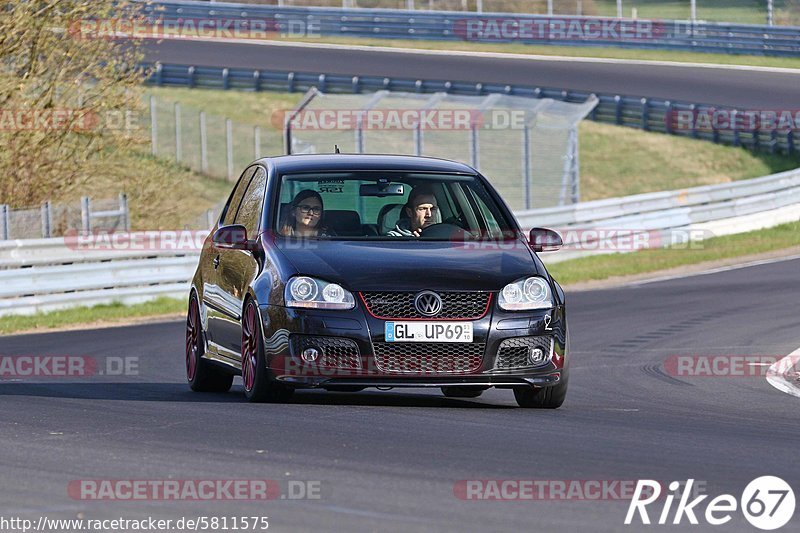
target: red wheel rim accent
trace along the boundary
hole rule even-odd
[[[243,322],[242,337],[242,375],[244,386],[247,391],[251,391],[254,386],[257,361],[259,336],[258,335],[255,306],[251,303],[246,308]]]
[[[186,367],[187,377],[189,381],[194,380],[196,372],[198,360],[199,330],[199,318],[198,305],[195,299],[192,297],[187,318],[186,341]]]

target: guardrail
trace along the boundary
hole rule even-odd
[[[157,249],[146,248],[137,249],[137,242],[143,242],[143,234],[118,233],[97,239],[90,245],[79,237],[0,241],[0,316],[12,314],[31,314],[78,306],[88,306],[113,302],[132,304],[163,296],[181,298],[188,296],[189,282],[196,268],[200,248],[181,249],[173,245]],[[191,232],[191,238],[195,243],[201,240],[208,232]]]
[[[200,87],[227,90],[306,92],[313,86],[326,93],[356,93],[386,90],[426,93],[442,92],[465,95],[484,95],[496,93],[537,98],[549,98],[570,102],[583,102],[593,93],[600,101],[589,116],[590,120],[651,131],[678,135],[725,144],[765,150],[772,152],[793,153],[796,149],[795,129],[753,129],[742,132],[740,128],[718,129],[711,123],[706,126],[696,118],[710,115],[723,108],[734,114],[737,109],[721,106],[613,94],[601,94],[554,88],[489,83],[380,77],[376,76],[340,75],[248,69],[234,69],[157,63],[148,82],[158,86]]]
[[[687,239],[700,239],[762,229],[784,223],[800,220],[800,168],[772,175],[743,181],[585,202],[562,207],[548,208],[517,212],[516,215],[521,227],[548,226],[560,231],[573,241],[562,253],[543,256],[549,262],[557,262],[595,253],[627,251],[636,249],[630,241],[638,233],[662,246],[686,244]]]
[[[646,247],[688,244],[675,236],[710,237],[759,229],[800,219],[800,169],[740,182],[585,202],[565,207],[520,211],[516,216],[522,227],[547,226],[560,230],[566,238],[567,247],[559,253],[542,255],[545,262],[551,263],[593,254],[636,250],[631,244],[638,234],[647,236]],[[187,248],[138,249],[130,244],[143,240],[136,234],[114,235],[113,242],[100,239],[100,246],[81,246],[79,237],[0,242],[0,316],[11,314],[27,314],[75,306],[88,306],[115,301],[135,303],[161,296],[186,297],[197,260],[204,232],[196,232],[191,234],[195,246]]]
[[[193,18],[240,20],[266,19],[270,23],[267,29],[289,35],[311,36],[315,35],[396,39],[494,42],[517,42],[529,44],[569,46],[611,46],[627,48],[678,50],[717,53],[800,57],[800,27],[757,25],[683,21],[641,20],[567,16],[546,16],[515,13],[473,13],[434,11],[414,11],[382,9],[356,9],[270,6],[216,2],[164,1],[143,5],[147,14],[170,20]]]

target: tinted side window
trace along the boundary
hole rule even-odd
[[[254,167],[248,169],[244,172],[232,194],[226,207],[225,213],[222,222],[222,226],[233,224],[241,202],[245,192],[250,182],[252,176],[256,168]]]
[[[244,196],[240,207],[235,219],[235,223],[244,225],[247,230],[248,238],[254,238],[259,228],[266,184],[266,173],[262,168],[258,168],[255,173]]]

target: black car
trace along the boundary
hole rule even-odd
[[[484,176],[465,164],[438,159],[403,156],[329,154],[264,158],[253,163],[243,172],[203,249],[191,289],[186,334],[186,363],[188,382],[194,391],[228,391],[235,375],[242,375],[246,398],[252,401],[286,401],[298,387],[354,392],[369,387],[437,387],[448,397],[474,398],[490,387],[512,389],[520,406],[558,408],[565,398],[568,379],[569,347],[563,290],[550,276],[535,252],[558,249],[562,239],[552,230],[536,228],[524,236],[511,212]]]

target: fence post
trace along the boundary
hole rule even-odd
[[[260,92],[261,88],[261,82],[260,84],[261,76],[260,72],[259,70],[255,70],[253,74],[254,82],[254,91],[256,92]]]
[[[157,144],[158,140],[157,131],[158,127],[157,122],[157,109],[155,96],[151,95],[150,98],[150,109],[151,131],[151,152],[153,156],[157,156]]]
[[[417,156],[421,156],[423,152],[423,132],[421,122],[418,122],[413,132],[414,136],[415,154]]]
[[[254,159],[261,159],[261,131],[260,126],[254,126]]]
[[[360,92],[360,80],[359,76],[353,76],[351,83],[352,85],[352,93],[355,94],[359,94]]]
[[[121,214],[123,231],[130,232],[130,218],[128,202],[127,196],[124,192],[119,195],[119,207]]]
[[[295,74],[294,72],[290,72],[287,76],[287,92],[291,93],[295,92]]]
[[[641,128],[645,131],[649,131],[649,102],[648,98],[644,97],[641,100],[642,105],[641,122]]]
[[[229,69],[227,68],[223,68],[222,73],[222,81],[224,91],[229,89]]]
[[[42,238],[50,238],[52,235],[52,225],[51,206],[49,201],[45,201],[41,206],[42,224]]]
[[[82,230],[83,234],[88,235],[91,231],[91,212],[90,197],[81,197],[81,208]]]
[[[615,95],[614,99],[615,101],[615,120],[616,124],[620,125],[623,123],[622,116],[622,101],[621,96]]]
[[[230,119],[226,119],[226,150],[227,172],[228,180],[233,180],[234,169],[233,166],[233,133],[232,122]]]
[[[174,105],[175,135],[175,152],[177,164],[182,162],[182,151],[181,132],[182,134],[181,125],[181,110],[180,105],[177,101]]]
[[[665,128],[667,133],[672,134],[673,132],[673,121],[674,115],[673,106],[670,101],[665,101]]]
[[[162,86],[163,84],[163,66],[161,63],[157,63],[156,68],[156,85],[158,86]]]
[[[188,83],[188,87],[190,88],[194,88],[195,86],[195,66],[189,66],[187,70]]]
[[[10,237],[10,230],[9,226],[10,220],[9,206],[6,204],[0,204],[0,221],[2,221],[2,234],[0,234],[3,240],[8,240]]]
[[[794,150],[794,131],[795,130],[791,129],[787,132],[787,138],[786,136],[787,144],[787,151],[789,155],[793,154]]]
[[[204,111],[199,112],[200,129],[200,140],[201,162],[201,171],[206,174],[208,173],[208,151],[207,138],[206,119],[206,115]]]
[[[477,125],[473,123],[470,129],[470,148],[471,164],[474,169],[479,170],[480,159],[479,152],[479,134]]]
[[[526,123],[522,133],[523,151],[523,169],[524,204],[525,209],[531,209],[530,192],[532,184],[531,159],[530,134],[530,128],[527,122]]]

